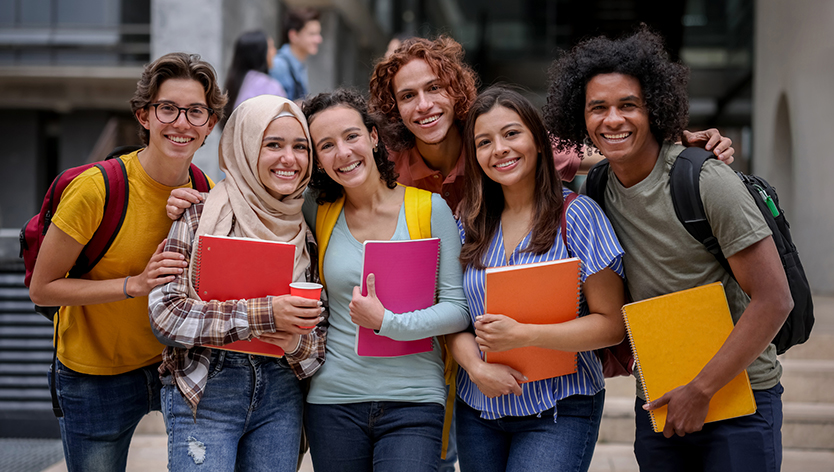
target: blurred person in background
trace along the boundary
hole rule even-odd
[[[225,118],[231,116],[233,110],[242,102],[253,97],[266,94],[287,97],[287,92],[279,82],[268,74],[273,62],[276,51],[273,39],[268,36],[261,30],[244,32],[235,42],[233,57],[228,71],[225,88],[229,98],[225,108]]]
[[[272,77],[279,81],[287,93],[287,98],[294,100],[303,99],[309,92],[309,82],[306,61],[308,57],[317,54],[319,46],[322,42],[320,13],[312,8],[307,7],[296,9],[289,9],[284,18],[282,28],[282,46],[275,55],[269,72]]]

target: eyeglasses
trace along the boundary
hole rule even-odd
[[[184,110],[187,121],[193,126],[199,127],[205,125],[208,121],[212,114],[214,114],[214,110],[204,106],[196,105],[188,107],[178,107],[172,104],[166,103],[155,103],[147,105],[155,108],[155,114],[157,119],[164,124],[169,124],[175,122]]]

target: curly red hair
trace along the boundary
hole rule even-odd
[[[393,83],[394,78],[401,68],[414,59],[423,59],[446,86],[446,92],[455,104],[455,122],[461,128],[468,112],[477,95],[477,76],[468,64],[464,63],[464,51],[462,46],[455,40],[446,36],[440,36],[434,40],[422,38],[408,38],[390,57],[381,59],[376,65],[370,79],[370,94],[369,107],[371,112],[382,116],[383,130],[388,137],[386,141],[391,148],[396,150],[407,149],[414,146],[414,136],[403,124],[397,105]]]

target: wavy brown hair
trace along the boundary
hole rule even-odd
[[[359,113],[360,117],[368,132],[379,128],[376,119],[368,112],[366,100],[356,91],[342,88],[328,93],[321,93],[303,102],[302,110],[309,124],[313,122],[318,114],[333,107],[342,106],[352,109]],[[325,171],[315,165],[309,186],[319,191],[317,198],[319,204],[326,202],[334,202],[343,195],[344,191],[343,187],[332,179]],[[379,136],[377,150],[373,152],[374,160],[380,174],[380,179],[391,189],[396,188],[398,175],[395,170],[394,163],[389,160],[383,137]]]
[[[465,177],[464,196],[460,210],[461,220],[465,233],[465,239],[461,251],[460,260],[463,266],[471,266],[477,269],[485,269],[483,258],[499,225],[504,207],[504,194],[501,186],[487,176],[478,161],[475,147],[474,128],[478,118],[496,107],[501,106],[517,113],[525,127],[529,129],[539,152],[535,169],[534,210],[531,242],[525,251],[537,254],[545,253],[552,248],[558,233],[563,203],[561,179],[554,165],[551,141],[537,110],[530,101],[514,90],[501,86],[493,86],[484,91],[474,102],[466,120],[463,137],[465,156]]]
[[[622,39],[614,40],[602,36],[583,41],[562,57],[553,63],[549,71],[550,86],[544,111],[544,117],[547,128],[554,136],[558,136],[558,149],[574,148],[578,151],[588,134],[584,115],[587,84],[595,75],[617,73],[633,77],[639,81],[648,112],[651,133],[659,143],[679,138],[688,121],[688,107],[687,86],[689,71],[683,64],[672,62],[664,49],[662,37],[642,25],[636,33]]]
[[[415,138],[402,121],[397,105],[393,82],[396,75],[403,66],[415,59],[423,59],[436,74],[445,87],[445,91],[454,102],[455,122],[461,130],[468,111],[477,94],[477,77],[471,67],[464,62],[464,49],[458,42],[446,36],[440,36],[436,39],[414,38],[407,39],[390,57],[381,59],[376,65],[370,79],[370,94],[369,107],[371,112],[384,116],[382,125],[389,147],[394,150],[404,150],[414,146]]]
[[[217,81],[216,72],[209,62],[201,60],[199,55],[177,52],[167,54],[148,64],[144,68],[141,78],[137,84],[137,88],[130,101],[132,113],[135,117],[137,111],[145,108],[156,99],[161,84],[168,79],[189,79],[197,81],[202,85],[206,98],[207,105],[221,121],[224,116],[224,108],[227,102],[227,95],[220,90]],[[149,145],[150,132],[140,125],[139,136],[144,144]]]

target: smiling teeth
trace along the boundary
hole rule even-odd
[[[627,137],[631,134],[627,132],[626,133],[614,134],[604,134],[603,136],[607,139],[622,139]]]
[[[440,116],[441,115],[437,115],[430,117],[417,121],[420,123],[419,124],[423,125],[431,123],[438,120]]]
[[[520,159],[517,158],[515,159],[498,164],[494,167],[500,168],[504,168],[509,166],[515,163]]]
[[[191,141],[193,139],[191,138],[179,137],[169,136],[169,139],[177,143],[186,143]]]
[[[358,161],[350,165],[339,169],[341,173],[342,172],[349,172],[356,168],[360,163]]]
[[[277,170],[273,170],[272,172],[280,176],[289,177],[293,177],[296,173],[296,171],[287,171]]]

